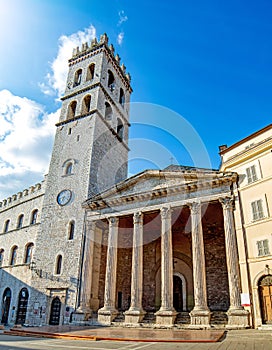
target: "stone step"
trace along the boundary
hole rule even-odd
[[[189,312],[181,311],[183,312],[179,312],[177,315],[175,323],[178,324],[190,324],[190,317]]]
[[[147,312],[145,315],[143,321],[142,319],[142,323],[155,323],[156,321],[156,317],[154,312]]]
[[[125,316],[123,312],[118,312],[117,316],[114,318],[113,322],[120,323],[124,322],[125,320]]]
[[[228,316],[227,316],[226,312],[220,311],[213,311],[211,315],[211,324],[227,324],[228,320]]]

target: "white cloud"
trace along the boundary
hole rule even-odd
[[[47,172],[51,154],[55,130],[55,124],[58,120],[60,109],[53,113],[47,114],[44,107],[38,103],[27,98],[13,95],[9,90],[2,90],[0,93],[0,200],[3,199],[28,187],[43,179],[43,175]],[[72,55],[73,48],[79,46],[83,43],[91,41],[95,37],[96,31],[92,25],[69,36],[63,35],[59,38],[59,44],[57,56],[50,65],[51,72],[47,74],[45,83],[39,84],[44,94],[60,97],[64,92],[68,69],[68,60]]]
[[[51,114],[47,114],[42,106],[31,100],[13,95],[9,90],[2,90],[0,93],[0,186],[0,198],[3,198],[10,194],[23,189],[27,185],[28,186],[37,181],[41,181],[44,175],[47,170],[52,148],[54,134],[55,132],[55,124],[58,120],[59,110]]]
[[[69,36],[63,35],[59,38],[59,45],[57,57],[53,61],[51,64],[51,73],[48,73],[46,77],[46,82],[40,84],[41,89],[45,94],[54,96],[55,94],[59,97],[64,93],[67,75],[68,69],[68,59],[71,58],[73,49],[78,46],[81,47],[81,44],[86,42],[90,43],[90,42],[96,35],[96,30],[94,26],[90,25],[89,27],[84,29],[84,31],[79,31]]]
[[[125,14],[124,10],[122,10],[118,12],[119,18],[118,24],[120,27],[120,25],[128,20],[128,18]]]
[[[117,38],[117,42],[119,45],[123,45],[122,44],[124,37],[124,32],[120,32],[122,33],[119,33]]]

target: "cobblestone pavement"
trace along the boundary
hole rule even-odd
[[[101,341],[79,340],[36,338],[30,337],[12,336],[1,333],[0,336],[0,350],[16,350],[31,349],[38,350],[65,349],[78,350],[82,349],[97,350],[172,350],[205,350],[209,349],[214,350],[272,350],[272,331],[244,330],[246,331],[229,331],[224,339],[216,343],[170,343],[140,342],[118,341]]]

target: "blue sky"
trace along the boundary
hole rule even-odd
[[[65,80],[67,56],[76,42],[106,33],[132,76],[132,103],[141,103],[141,110],[132,108],[130,172],[136,172],[149,167],[165,167],[171,162],[189,165],[218,167],[220,162],[218,154],[218,145],[231,144],[259,129],[271,123],[272,107],[271,97],[272,77],[271,63],[272,59],[272,2],[268,0],[255,1],[247,0],[236,1],[200,0],[191,1],[179,0],[162,1],[88,0],[0,0],[0,199],[5,197],[41,180],[48,167],[54,131],[54,124],[57,119],[60,106],[59,100]],[[163,113],[157,113],[158,120],[149,117],[151,103]],[[185,130],[189,124],[191,129],[185,143],[181,130]],[[210,162],[202,162],[206,151]],[[165,131],[165,122],[171,126]],[[149,155],[145,153],[147,148],[151,150]],[[178,114],[182,119],[175,119]]]

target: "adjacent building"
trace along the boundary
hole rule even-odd
[[[222,160],[221,171],[235,171],[239,176],[234,192],[236,201],[235,220],[239,251],[239,260],[241,276],[243,297],[245,298],[245,304],[250,305],[249,309],[252,314],[254,326],[260,326],[264,323],[272,323],[272,218],[271,214],[272,206],[272,126],[271,124],[229,147],[221,146],[221,156]]]

